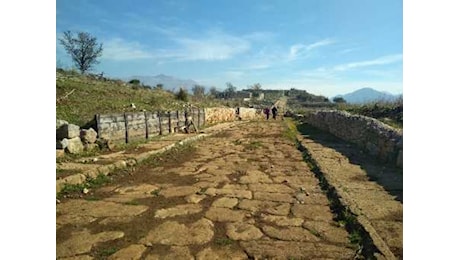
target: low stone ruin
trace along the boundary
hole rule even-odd
[[[88,151],[93,150],[99,147],[97,143],[97,133],[93,128],[85,129],[80,129],[80,127],[76,125],[68,123],[67,121],[57,119],[56,124],[56,149],[59,149],[71,154],[76,154],[80,153],[84,151]]]

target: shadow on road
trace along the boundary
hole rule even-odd
[[[297,124],[297,130],[304,136],[326,147],[332,148],[346,157],[347,157],[350,163],[360,166],[366,173],[369,181],[374,181],[380,185],[390,194],[396,197],[395,199],[403,203],[403,174],[402,169],[389,164],[383,163],[376,158],[366,153],[356,145],[347,142],[331,134],[306,123]]]

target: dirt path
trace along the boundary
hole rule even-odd
[[[302,154],[296,147],[294,142],[286,137],[284,121],[265,120],[240,124],[183,149],[186,153],[173,153],[157,162],[146,162],[128,174],[117,177],[107,186],[92,191],[81,198],[63,200],[56,206],[57,244],[57,259],[275,259],[353,259],[359,247],[350,243],[349,234],[331,211],[329,199],[321,189],[317,178],[303,159]]]

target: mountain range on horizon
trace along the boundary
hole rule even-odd
[[[341,95],[334,96],[331,100],[334,98],[338,97],[342,97],[347,103],[358,104],[362,104],[377,101],[394,101],[402,96],[402,94],[396,95],[390,93],[385,91],[378,91],[369,87],[365,87],[349,93]]]
[[[125,79],[127,81],[134,79],[138,79],[142,84],[154,87],[159,84],[163,84],[163,89],[168,90],[174,91],[174,92],[178,91],[181,87],[190,92],[195,85],[200,85],[204,87],[206,92],[210,90],[210,86],[205,86],[192,79],[181,79],[176,77],[163,74],[159,74],[155,76],[132,76]],[[400,97],[403,94],[395,95],[385,91],[379,91],[369,87],[365,87],[349,93],[337,95],[330,98],[331,102],[335,97],[341,97],[345,99],[347,103],[356,104],[360,104],[367,103],[375,101],[393,101]],[[222,91],[224,89],[216,88]]]

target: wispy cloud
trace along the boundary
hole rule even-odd
[[[320,47],[329,45],[333,43],[334,43],[334,41],[330,39],[323,39],[323,40],[310,44],[307,45],[303,44],[295,44],[290,47],[289,57],[288,55],[289,60],[292,60],[308,56],[308,55],[312,50]]]
[[[203,60],[208,61],[229,59],[250,49],[250,42],[242,38],[222,33],[208,35],[202,38],[180,38],[175,41],[180,45],[180,49],[177,52],[177,58],[181,60]]]
[[[357,50],[359,49],[357,48],[347,48],[349,49],[344,49],[339,51],[338,53],[340,54],[344,54],[356,51]]]
[[[217,61],[230,59],[249,50],[251,46],[251,42],[243,37],[239,37],[221,32],[209,32],[200,37],[178,37],[170,39],[178,46],[176,48],[155,50],[155,57],[164,61],[200,61],[198,60],[207,61]]]
[[[109,40],[104,41],[103,49],[103,58],[106,59],[116,60],[118,61],[127,60],[146,59],[154,57],[150,52],[146,51],[142,45],[136,42],[129,42],[124,40],[120,38],[114,38]]]
[[[215,33],[208,33],[201,37],[191,38],[193,37],[185,37],[171,38],[171,40],[178,47],[165,49],[149,49],[140,43],[133,41],[127,41],[121,38],[114,38],[103,41],[104,45],[103,58],[118,61],[142,59],[156,59],[156,61],[162,63],[166,62],[185,61],[217,61],[230,59],[249,50],[251,46],[251,42],[244,37],[239,37],[219,32]]]
[[[378,65],[382,65],[389,64],[401,61],[402,59],[402,54],[397,54],[395,55],[390,55],[381,57],[371,60],[356,62],[349,63],[336,66],[332,69],[335,71],[344,71],[356,68],[363,67],[373,66]]]

